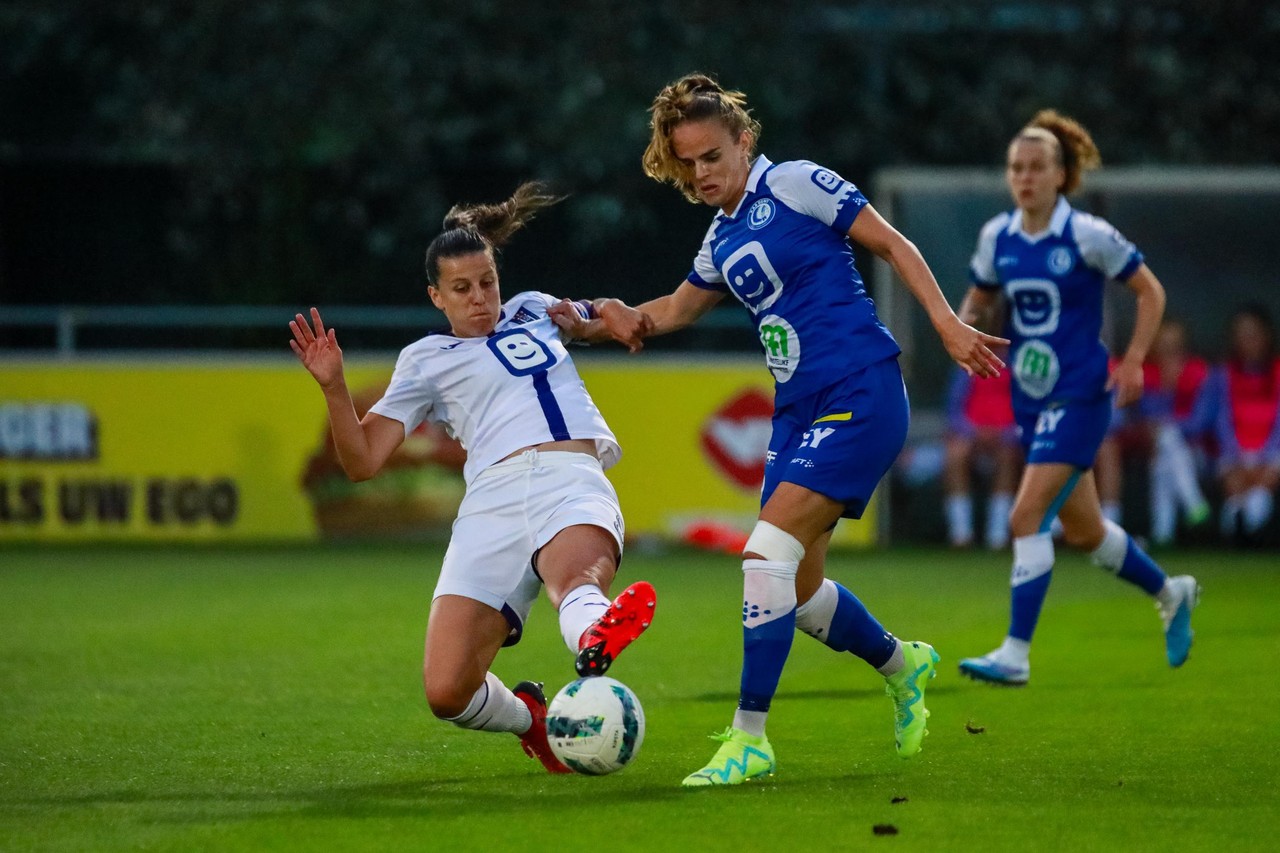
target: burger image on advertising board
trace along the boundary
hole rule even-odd
[[[374,537],[447,538],[465,490],[462,472],[467,457],[464,448],[438,424],[423,423],[411,433],[374,478],[355,484],[348,479],[339,464],[332,436],[326,421],[320,445],[307,461],[302,478],[303,491],[310,497],[319,533],[327,537]],[[353,391],[352,398],[358,418],[362,418],[385,391],[386,382]]]

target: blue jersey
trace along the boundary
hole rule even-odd
[[[759,155],[749,174],[744,195],[733,214],[718,213],[709,229],[688,280],[699,288],[732,293],[751,311],[776,386],[775,405],[780,406],[820,391],[846,376],[899,353],[897,344],[879,320],[856,266],[846,232],[868,201],[855,186],[832,172],[806,160],[774,164]]]
[[[995,216],[982,229],[970,267],[971,280],[982,289],[1002,289],[1010,304],[1004,333],[1011,341],[1014,409],[1023,412],[1036,411],[1057,403],[1091,400],[1104,394],[1108,371],[1108,354],[1100,339],[1104,283],[1109,279],[1127,280],[1143,263],[1143,255],[1105,220],[1073,209],[1063,197],[1059,197],[1046,231],[1032,236],[1023,231],[1021,211],[1015,210]]]

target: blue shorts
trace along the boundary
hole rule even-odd
[[[1063,463],[1085,470],[1092,468],[1099,447],[1107,433],[1112,414],[1112,395],[1106,394],[1093,400],[1053,403],[1040,410],[1015,411],[1021,441],[1025,451],[1027,464]]]
[[[814,394],[791,403],[773,413],[772,433],[766,460],[761,502],[762,508],[780,482],[791,482],[844,504],[843,517],[861,518],[876,486],[895,461],[905,442],[910,410],[897,357],[880,361],[844,378]]]

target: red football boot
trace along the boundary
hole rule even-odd
[[[547,704],[541,682],[525,681],[516,685],[512,691],[529,709],[532,721],[530,728],[523,734],[519,736],[523,750],[528,756],[538,759],[548,772],[555,774],[572,773],[573,771],[559,760],[552,751],[548,739],[546,725]]]
[[[656,606],[656,594],[652,584],[639,580],[625,589],[606,610],[604,614],[585,631],[579,643],[580,650],[575,661],[575,669],[580,677],[604,675],[618,655],[650,626]]]

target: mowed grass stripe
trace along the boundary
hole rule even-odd
[[[420,696],[421,639],[440,549],[431,545],[296,548],[19,548],[0,551],[0,849],[481,849],[606,844],[613,849],[717,849],[823,843],[842,849],[893,843],[912,849],[1266,849],[1280,826],[1275,749],[1280,689],[1270,675],[1280,657],[1275,555],[1213,552],[1160,555],[1170,572],[1195,572],[1206,588],[1192,660],[1178,672],[1165,665],[1159,620],[1145,597],[1073,555],[1061,557],[1037,638],[1030,687],[1004,691],[960,679],[957,659],[993,648],[1006,626],[1008,569],[1006,556],[909,549],[835,556],[830,573],[856,591],[895,634],[934,643],[944,659],[929,692],[931,734],[919,758],[901,762],[893,753],[891,710],[880,679],[862,663],[799,635],[769,723],[780,766],[774,779],[740,789],[687,793],[677,784],[715,749],[707,735],[728,725],[736,696],[740,650],[740,570],[731,558],[687,553],[627,555],[625,574],[653,580],[661,597],[655,626],[611,672],[635,688],[649,717],[645,744],[635,764],[616,776],[552,778],[523,756],[514,737],[459,731],[432,718]],[[508,684],[535,677],[554,690],[572,678],[572,664],[548,604],[541,602],[520,645],[501,654],[494,669]],[[896,826],[895,838],[873,836],[876,823]]]

